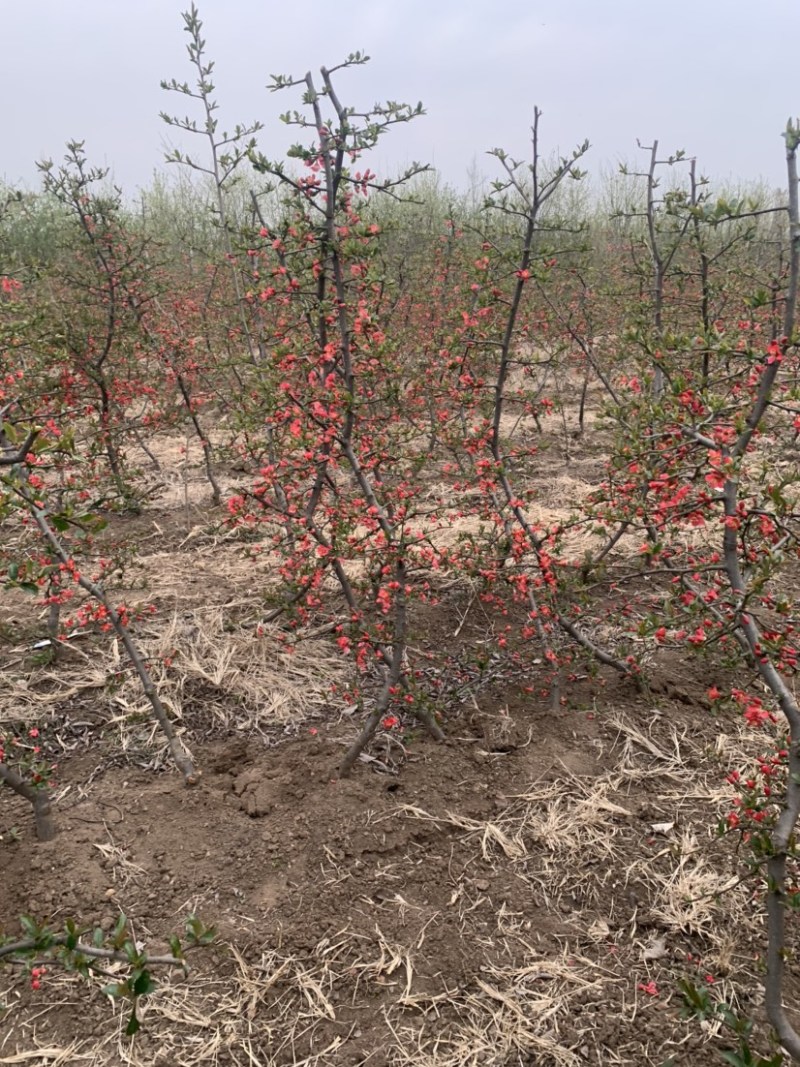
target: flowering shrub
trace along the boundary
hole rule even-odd
[[[100,555],[95,539],[110,512],[140,508],[144,494],[129,452],[159,430],[186,428],[201,446],[212,501],[253,557],[271,554],[282,584],[269,605],[287,646],[322,616],[354,670],[347,700],[364,710],[363,721],[339,768],[346,775],[377,730],[396,731],[413,716],[439,741],[446,726],[414,658],[414,630],[448,585],[469,586],[491,620],[495,654],[538,676],[542,691],[558,706],[579,658],[646,686],[649,663],[664,651],[701,657],[716,672],[705,698],[715,714],[735,714],[766,738],[757,768],[727,771],[736,796],[720,827],[748,845],[749,874],[765,880],[768,918],[767,1007],[783,1046],[800,1061],[800,1042],[783,1008],[785,910],[800,903],[795,838],[800,802],[800,711],[793,691],[798,668],[797,603],[784,575],[798,557],[796,444],[800,430],[800,355],[796,319],[800,258],[796,124],[787,126],[788,233],[758,241],[763,210],[743,200],[717,198],[681,152],[665,159],[650,145],[638,203],[599,232],[562,209],[589,143],[544,166],[535,111],[530,164],[493,152],[500,171],[483,208],[465,223],[456,207],[419,232],[404,222],[397,201],[426,168],[414,164],[396,180],[377,177],[367,156],[388,130],[422,115],[421,105],[377,104],[365,110],[341,102],[340,82],[367,60],[360,54],[304,78],[275,77],[273,89],[301,93],[300,109],[283,117],[298,133],[287,162],[268,159],[257,147],[258,122],[222,133],[198,11],[183,16],[196,83],[163,83],[200,108],[200,120],[163,115],[171,126],[205,139],[207,162],[176,150],[170,158],[210,176],[217,228],[200,255],[166,268],[77,143],[69,144],[64,166],[42,165],[45,190],[59,208],[63,239],[47,281],[3,264],[0,287],[0,523],[15,534],[0,546],[0,580],[47,608],[54,654],[73,623],[117,637],[129,657],[186,782],[198,779],[133,637],[133,611],[113,593],[126,557]],[[547,463],[545,421],[560,414],[578,376],[582,434],[589,382],[598,383],[611,460],[593,494],[557,523],[537,518],[537,495]],[[148,964],[123,921],[106,946],[69,925],[59,933],[26,920],[24,939],[0,945],[0,956],[25,957],[37,989],[56,960],[84,974],[100,959],[126,960],[131,972],[112,992],[134,999],[153,988]],[[0,779],[32,804],[40,838],[53,836],[46,763],[34,732],[0,738]],[[249,162],[259,177],[246,211],[234,209],[235,178]],[[222,458],[249,472],[227,497],[218,477]],[[568,546],[577,531],[593,546],[578,561]],[[685,988],[696,1014],[711,1013],[710,1000]],[[660,193],[663,167],[685,174]],[[636,547],[624,567],[612,555],[619,544]],[[659,988],[649,980],[638,991],[655,999]]]

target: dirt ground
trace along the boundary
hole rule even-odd
[[[0,633],[0,723],[43,722],[47,748],[57,760],[57,839],[37,844],[28,812],[9,791],[0,791],[0,931],[13,932],[20,913],[60,922],[68,916],[109,931],[123,910],[140,940],[156,952],[192,912],[219,930],[215,945],[191,954],[189,975],[158,973],[159,989],[141,1004],[142,1032],[125,1038],[126,1009],[100,993],[107,977],[86,984],[52,970],[38,993],[21,970],[0,969],[0,1064],[264,1067],[561,1067],[631,1065],[704,1067],[731,1045],[716,1023],[683,1019],[677,981],[686,978],[759,1020],[762,932],[752,887],[739,881],[733,842],[715,836],[717,819],[730,805],[724,774],[758,752],[758,740],[732,722],[713,719],[702,697],[711,680],[692,664],[666,660],[654,666],[652,690],[643,694],[609,675],[576,680],[557,711],[538,695],[537,678],[501,662],[473,678],[467,652],[486,639],[492,622],[458,589],[430,614],[410,653],[423,666],[430,648],[452,648],[448,677],[437,680],[448,741],[439,745],[407,723],[382,731],[349,780],[337,779],[336,766],[358,723],[330,688],[346,676],[329,634],[319,632],[291,656],[242,613],[269,564],[243,559],[241,546],[210,528],[198,472],[177,473],[135,523],[138,547],[131,586],[160,610],[137,630],[149,653],[173,660],[157,681],[203,774],[198,786],[186,789],[172,768],[116,645],[89,634],[60,665],[36,663],[29,651],[39,625],[21,601],[4,600]],[[553,478],[553,507],[565,497],[566,470]],[[585,485],[592,473],[570,460],[575,481]]]

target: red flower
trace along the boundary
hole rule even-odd
[[[764,724],[770,717],[769,712],[758,703],[752,703],[746,709],[743,716],[750,726],[754,727],[758,727]]]
[[[782,361],[783,357],[783,353],[780,344],[776,339],[767,346],[766,354],[767,353],[766,363],[771,364]]]

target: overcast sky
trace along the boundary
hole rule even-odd
[[[261,148],[270,156],[281,155],[289,139],[278,113],[300,102],[289,90],[274,95],[265,90],[271,73],[296,73],[339,62],[349,52],[362,49],[372,57],[369,66],[344,73],[339,84],[343,101],[364,106],[383,98],[425,104],[426,116],[389,134],[371,169],[393,172],[414,159],[434,164],[449,183],[464,187],[471,164],[490,177],[496,172],[485,151],[500,145],[517,157],[526,153],[534,104],[543,110],[542,137],[546,149],[566,151],[586,137],[593,144],[587,165],[593,170],[636,158],[636,142],[658,138],[665,151],[680,147],[698,158],[701,172],[722,180],[765,178],[771,186],[784,184],[782,131],[788,116],[800,114],[800,1],[788,0],[426,0],[198,0],[225,125],[261,119]],[[184,145],[159,119],[159,110],[186,110],[184,100],[159,89],[161,78],[190,78],[179,0],[0,0],[0,176],[13,183],[37,184],[36,159],[61,157],[67,139],[84,139],[91,162],[109,166],[128,194],[147,184],[169,143]]]

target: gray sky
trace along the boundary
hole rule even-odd
[[[448,182],[463,186],[473,160],[484,175],[495,176],[494,163],[483,154],[497,145],[520,157],[526,153],[534,103],[543,110],[542,138],[546,149],[567,151],[586,136],[591,141],[590,170],[636,158],[636,138],[696,155],[702,172],[720,180],[765,178],[772,186],[784,184],[782,129],[789,114],[800,114],[800,80],[796,56],[800,33],[800,2],[792,0],[496,0],[198,0],[225,125],[262,119],[261,147],[269,156],[281,155],[290,138],[276,116],[299,101],[291,89],[274,95],[264,89],[271,73],[303,74],[306,69],[337,63],[357,48],[373,57],[370,64],[340,77],[344,102],[367,106],[380,98],[424,103],[428,115],[389,133],[371,169],[392,172],[414,159],[435,164]],[[167,139],[183,144],[158,118],[160,109],[186,111],[186,100],[159,90],[160,79],[190,77],[181,16],[189,0],[0,0],[0,177],[37,185],[35,159],[61,157],[67,139],[84,139],[91,162],[112,166],[116,180],[131,194],[161,166]]]

